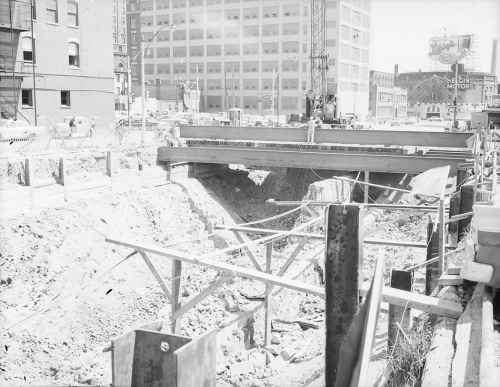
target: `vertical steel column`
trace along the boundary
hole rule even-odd
[[[472,208],[474,200],[474,187],[471,185],[463,185],[460,190],[460,198],[459,213],[461,214],[466,213],[472,211]],[[458,223],[458,233],[457,244],[462,238],[464,234],[471,221],[472,217],[471,215],[465,219],[461,219]]]
[[[427,229],[427,253],[426,260],[429,260],[438,256],[439,254],[439,234],[436,232],[434,232],[434,223],[429,221]],[[439,262],[437,262],[426,266],[425,294],[430,295],[438,284],[439,274]]]
[[[358,308],[359,300],[358,272],[362,269],[359,266],[359,217],[360,209],[358,205],[328,205],[326,216],[326,250],[325,269],[326,283],[325,287],[326,303],[326,367],[325,371],[326,381],[326,386],[333,386],[337,375],[341,345],[353,320]]]

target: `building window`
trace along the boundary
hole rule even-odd
[[[32,10],[33,20],[36,20],[36,0],[32,0]]]
[[[23,60],[26,61],[30,62],[34,62],[33,47],[33,42],[31,38],[32,37],[25,36],[22,41],[23,45]]]
[[[78,26],[78,2],[75,0],[68,0],[67,7],[68,22],[68,26]]]
[[[47,0],[46,6],[47,16],[47,22],[52,23],[58,23],[58,17],[57,0]]]
[[[70,42],[68,45],[69,65],[72,66],[76,67],[80,67],[79,52],[79,46],[78,44],[74,42]]]
[[[64,107],[69,107],[71,106],[70,95],[70,91],[61,91],[61,106]]]
[[[135,18],[131,18],[131,28],[136,28],[136,20]]]
[[[25,107],[31,107],[33,106],[32,91],[33,90],[22,90],[22,106]]]

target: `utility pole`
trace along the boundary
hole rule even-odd
[[[275,108],[274,104],[275,94],[275,77],[276,75],[275,70],[275,66],[273,63],[273,68],[272,87],[272,96],[271,103],[272,113],[272,117],[271,122],[272,120],[272,126],[274,126],[274,114]]]
[[[456,122],[457,116],[457,105],[458,85],[458,61],[456,61],[455,64],[455,79],[454,98],[454,118],[453,125],[457,130],[458,128],[458,126]]]
[[[232,68],[232,88],[233,104],[233,108],[236,108],[235,96],[234,79],[235,81],[234,76],[234,65]]]
[[[196,89],[197,107],[197,123],[199,126],[199,102],[200,98],[199,91],[199,86],[198,69],[198,65],[196,65]]]
[[[128,107],[128,130],[130,134],[131,128],[131,106],[130,102],[132,97],[131,88],[131,65],[130,58],[127,54],[127,66],[128,64],[127,70],[128,68],[127,75],[127,82],[128,86],[127,87],[128,91],[127,95]]]
[[[142,36],[141,39],[141,83],[142,105],[142,114],[141,143],[144,147],[145,141],[145,131],[146,127],[145,122],[146,109],[145,92],[145,68],[144,59],[145,55],[144,50],[145,47],[144,42],[144,36]]]

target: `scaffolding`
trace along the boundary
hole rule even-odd
[[[17,61],[17,55],[20,41],[22,44],[21,33],[31,31],[31,42],[32,62],[35,54],[33,35],[33,14],[34,10],[32,0],[0,0],[0,108],[1,118],[17,119],[20,114],[24,119],[25,117],[19,112],[18,107],[21,90],[21,84],[24,76],[30,75],[34,75],[34,69],[32,65],[30,70],[26,68],[23,61]],[[32,99],[35,100],[35,90],[33,89]]]

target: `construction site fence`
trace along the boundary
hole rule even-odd
[[[45,133],[35,134],[28,133],[17,135],[13,138],[2,138],[0,142],[0,153],[4,154],[15,153],[25,154],[31,152],[84,149],[89,148],[93,149],[98,148],[104,149],[108,148],[138,146],[143,144],[142,128],[138,127],[133,127],[129,130],[128,127],[117,127],[113,125],[108,127],[99,127],[93,128],[93,132],[85,133],[78,133],[74,135],[60,135],[49,130]],[[171,128],[154,129],[147,126],[144,136],[144,145],[152,145],[164,143],[166,139],[167,133]]]

